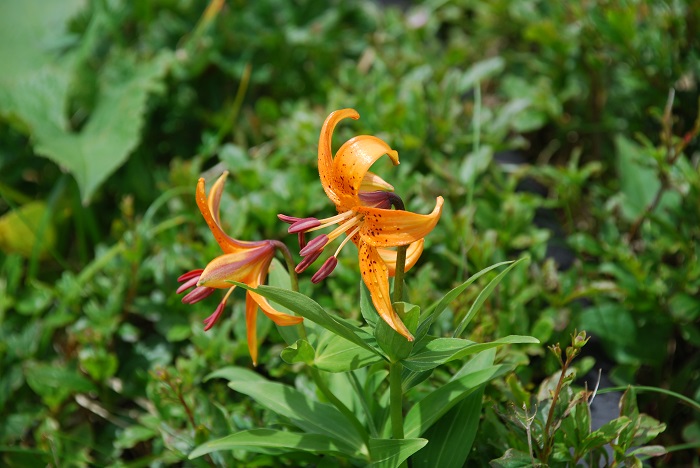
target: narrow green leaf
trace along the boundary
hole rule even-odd
[[[404,423],[404,431],[405,437],[416,437],[421,435],[456,404],[477,390],[479,386],[510,371],[511,367],[504,365],[498,365],[468,373],[444,385],[426,396],[411,408],[406,416]]]
[[[279,383],[266,381],[260,382],[253,382],[233,381],[228,384],[234,390],[249,396],[265,408],[291,420],[293,424],[308,433],[320,434],[333,438],[341,450],[348,455],[357,456],[366,450],[364,440],[369,437],[366,433],[359,434],[354,425],[349,422],[342,413],[333,406],[313,400],[294,388]]]
[[[371,301],[371,296],[367,287],[362,279],[360,282],[360,310],[363,317],[367,323],[371,328],[375,328],[377,324],[379,316]]]
[[[496,56],[478,62],[474,64],[465,72],[460,81],[458,88],[460,93],[464,93],[473,87],[482,80],[487,79],[501,72],[505,66],[505,61],[501,56]]]
[[[457,404],[424,433],[429,442],[425,448],[412,458],[413,468],[430,468],[438,466],[442,468],[460,468],[464,466],[472,447],[479,425],[485,385],[481,385],[476,391]],[[468,364],[474,369],[492,365],[495,357],[495,351],[491,350],[483,353]]]
[[[376,468],[396,468],[410,456],[418,451],[428,443],[426,439],[415,438],[413,439],[370,439],[369,444],[371,467]]]
[[[368,333],[344,319],[332,315],[327,312],[317,303],[308,297],[300,293],[264,285],[254,289],[242,283],[231,282],[245,289],[251,290],[287,308],[297,314],[356,344],[361,347],[378,355],[383,356],[382,352],[374,345],[375,339]]]
[[[253,429],[232,434],[219,439],[207,442],[195,448],[189,455],[189,459],[193,459],[209,453],[217,451],[241,449],[257,453],[276,454],[303,451],[315,453],[342,454],[342,451],[334,440],[326,436],[317,434],[309,434],[269,429]]]
[[[456,338],[432,338],[425,345],[408,358],[403,361],[404,366],[408,369],[417,372],[429,370],[447,362],[458,359],[492,348],[498,347],[507,344],[539,343],[538,339],[528,336],[511,335],[488,343],[477,343],[467,340]]]
[[[524,261],[529,259],[529,257],[523,257],[510,265],[509,267],[504,270],[495,277],[489,283],[479,294],[467,314],[462,320],[456,329],[453,335],[455,337],[461,335],[486,300],[495,288],[508,273],[515,267]]]
[[[205,376],[204,380],[205,382],[214,378],[223,378],[230,381],[253,382],[264,382],[268,381],[264,377],[249,369],[235,366],[226,366],[228,367],[221,368]]]
[[[630,452],[627,456],[634,457],[642,456],[645,457],[653,457],[662,456],[668,453],[666,447],[658,445],[651,445],[638,448]]]
[[[449,304],[465,290],[469,286],[479,278],[490,271],[501,266],[513,263],[513,261],[505,261],[490,266],[476,273],[460,285],[450,291],[437,302],[424,311],[419,320],[420,324],[416,333],[416,340],[418,340],[427,334],[432,324],[439,317]]]

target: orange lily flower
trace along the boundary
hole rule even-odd
[[[377,137],[366,135],[357,136],[344,143],[333,158],[331,145],[334,128],[340,120],[347,118],[358,119],[360,115],[353,109],[343,109],[331,113],[325,121],[321,131],[318,150],[318,165],[321,182],[327,195],[336,206],[338,215],[322,220],[311,218],[296,218],[284,215],[278,216],[284,221],[290,223],[289,233],[299,233],[301,248],[300,254],[305,257],[297,267],[297,272],[303,271],[317,259],[328,244],[343,234],[347,236],[333,255],[325,261],[323,265],[312,278],[312,282],[319,282],[330,274],[337,264],[337,255],[350,239],[359,248],[359,262],[363,280],[370,292],[373,303],[381,318],[396,331],[412,342],[413,336],[393,309],[390,295],[388,278],[395,273],[397,251],[390,248],[407,245],[405,270],[411,269],[423,251],[423,238],[433,229],[440,217],[444,199],[438,196],[433,213],[422,215],[406,211],[389,209],[393,205],[403,208],[403,203],[392,191],[393,187],[378,176],[369,172],[369,168],[385,153],[395,165],[399,164],[398,153],[385,142]],[[306,243],[303,237],[304,233],[326,228],[338,224],[332,232],[317,237]]]
[[[210,262],[205,268],[191,271],[181,276],[177,281],[184,283],[176,290],[179,294],[193,287],[195,288],[182,298],[183,303],[193,304],[209,296],[217,289],[227,289],[226,293],[213,314],[204,320],[205,331],[211,329],[221,316],[229,297],[235,288],[229,281],[244,283],[254,288],[264,283],[271,262],[279,241],[265,240],[249,242],[236,240],[227,235],[221,227],[219,213],[220,202],[228,172],[224,172],[211,189],[208,198],[205,193],[205,182],[203,178],[199,179],[196,191],[196,202],[213,235],[224,253]],[[279,326],[297,325],[303,321],[302,317],[294,316],[275,310],[265,298],[251,291],[246,292],[246,323],[248,347],[253,363],[257,364],[257,345],[256,322],[258,306],[262,309],[263,313]]]

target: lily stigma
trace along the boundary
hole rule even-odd
[[[301,273],[317,260],[328,245],[345,233],[346,237],[313,276],[312,282],[317,283],[326,278],[336,266],[339,253],[349,241],[353,242],[359,249],[359,264],[363,280],[371,295],[372,301],[380,317],[397,332],[411,342],[414,338],[393,308],[389,288],[389,277],[395,274],[397,253],[394,247],[407,246],[405,271],[413,267],[423,251],[424,237],[432,231],[440,217],[444,198],[437,197],[435,208],[430,214],[424,215],[403,210],[403,201],[393,192],[393,187],[368,169],[382,156],[387,155],[395,166],[399,164],[398,153],[382,140],[374,136],[366,135],[357,136],[344,143],[333,157],[331,144],[333,132],[338,122],[346,118],[359,119],[359,114],[353,109],[343,109],[331,113],[324,122],[319,139],[318,154],[318,166],[321,183],[328,198],[335,204],[338,214],[325,219],[293,217],[279,214],[279,219],[291,224],[287,232],[298,234],[303,259],[296,267],[297,273]],[[306,242],[304,234],[337,225],[329,234],[322,234]],[[392,205],[400,209],[389,209]]]
[[[239,282],[255,288],[264,283],[276,249],[281,246],[281,242],[272,240],[250,241],[239,241],[227,235],[223,230],[220,222],[219,209],[225,181],[229,172],[224,172],[215,183],[207,197],[205,193],[205,182],[203,178],[199,179],[196,191],[196,201],[199,209],[224,254],[214,259],[203,269],[193,270],[179,277],[178,282],[182,283],[177,291],[178,295],[191,288],[194,288],[181,299],[183,303],[194,304],[208,297],[217,289],[228,290],[212,315],[204,319],[205,331],[211,329],[222,315],[228,299],[235,288],[229,281]],[[280,326],[291,326],[303,322],[303,317],[294,316],[275,310],[266,299],[252,291],[246,291],[246,327],[248,347],[253,363],[257,364],[258,350],[256,322],[258,307],[275,323]]]

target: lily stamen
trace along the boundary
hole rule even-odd
[[[347,236],[341,243],[334,254],[334,257],[337,257],[344,246],[360,231],[361,227],[362,226],[357,226],[352,232],[347,235]]]
[[[354,216],[354,213],[350,212],[346,212],[321,220],[319,220],[320,224],[314,227],[307,230],[309,232],[326,228],[336,224],[341,223],[350,218]]]
[[[295,273],[299,274],[306,270],[308,267],[316,261],[323,251],[322,249],[314,252],[304,257],[304,258],[295,268]]]
[[[364,217],[361,215],[354,215],[350,220],[345,222],[332,231],[328,236],[330,242],[334,240],[344,233],[361,223]]]
[[[330,241],[328,235],[322,234],[313,239],[307,243],[305,247],[300,250],[300,255],[305,256],[317,251],[321,252]]]
[[[311,279],[312,283],[316,284],[318,283],[330,275],[337,265],[338,262],[336,256],[332,256],[327,259],[319,270],[313,275]]]

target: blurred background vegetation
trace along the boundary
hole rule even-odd
[[[330,110],[353,106],[363,118],[339,128],[337,143],[359,133],[377,134],[400,152],[401,166],[379,163],[375,170],[391,181],[413,211],[429,212],[438,194],[447,199],[441,222],[428,239],[423,259],[408,277],[409,299],[424,308],[469,275],[493,263],[528,254],[532,260],[506,277],[464,337],[477,341],[513,334],[534,335],[545,344],[566,341],[575,328],[594,336],[577,370],[603,369],[610,385],[638,384],[667,389],[700,401],[700,160],[698,108],[700,69],[700,5],[694,1],[617,1],[471,0],[408,2],[154,0],[142,2],[111,0],[46,2],[33,0],[0,5],[0,426],[0,465],[13,466],[161,465],[181,462],[196,444],[238,430],[271,423],[269,415],[220,383],[203,381],[209,371],[231,363],[248,366],[241,296],[233,300],[232,317],[205,335],[201,321],[213,311],[218,298],[186,307],[174,293],[177,277],[219,254],[194,203],[194,186],[201,173],[210,180],[227,168],[231,173],[221,215],[231,234],[240,239],[279,238],[296,248],[276,213],[304,216],[332,213],[316,177],[316,146],[321,123]],[[497,413],[518,398],[513,389],[531,391],[558,366],[542,345],[501,351],[500,358],[528,364],[507,382],[487,388],[484,420],[474,445],[474,467],[501,455],[512,444]],[[700,415],[670,396],[639,394],[640,409],[670,426],[657,443],[686,449],[671,452],[659,465],[680,466],[696,459],[700,438]],[[347,248],[334,275],[319,287],[302,278],[301,290],[344,316],[358,318],[356,254]],[[304,385],[303,378],[278,358],[284,342],[267,321],[258,372]],[[454,303],[437,330],[448,334],[466,313],[479,290],[474,287]],[[250,464],[253,456],[242,452],[187,463]],[[298,465],[305,459],[262,459],[257,464]]]

